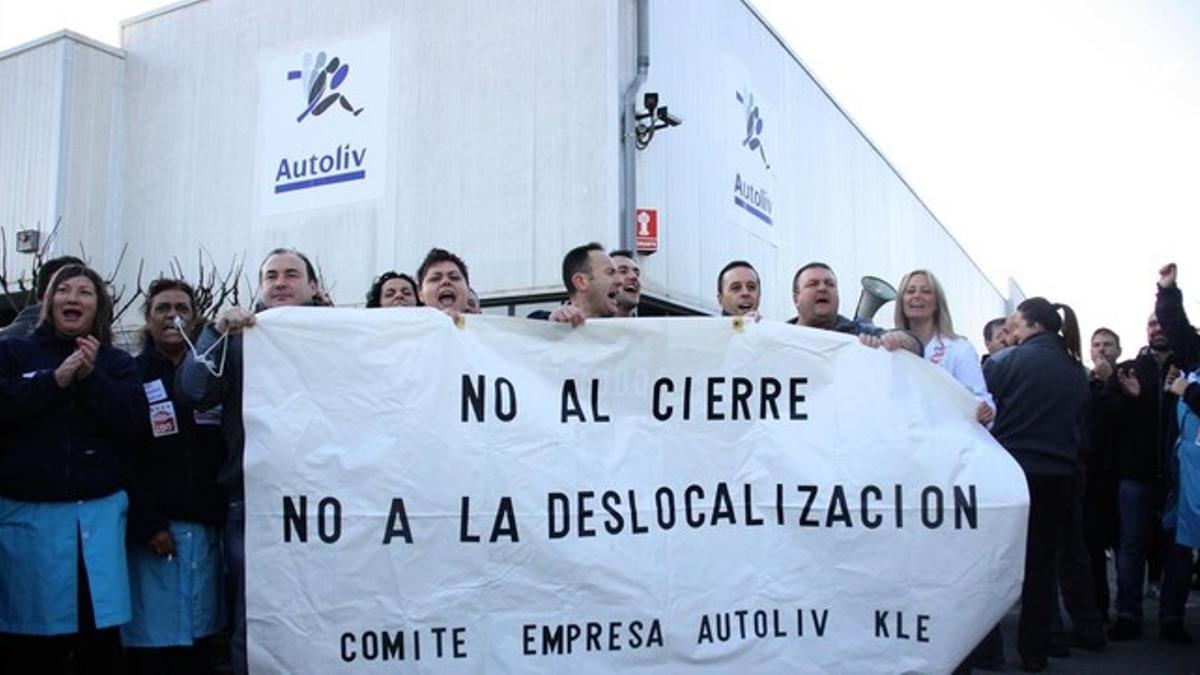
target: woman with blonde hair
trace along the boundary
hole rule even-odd
[[[928,270],[919,269],[906,274],[900,283],[894,318],[895,328],[911,331],[920,338],[924,346],[924,359],[944,368],[974,395],[978,403],[976,417],[983,424],[989,423],[995,416],[995,405],[986,385],[977,353],[969,341],[955,333],[945,293],[938,279]]]

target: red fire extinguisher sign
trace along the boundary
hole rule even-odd
[[[651,253],[658,250],[658,218],[656,209],[649,209],[637,208],[636,213],[636,247],[639,253]]]

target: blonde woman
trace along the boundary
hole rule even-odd
[[[995,414],[994,401],[986,386],[978,355],[968,340],[955,333],[946,297],[941,285],[933,274],[927,270],[915,270],[902,277],[894,318],[895,328],[911,331],[919,337],[924,345],[924,359],[945,368],[955,379],[972,392],[978,402],[976,417],[983,425],[991,422]]]

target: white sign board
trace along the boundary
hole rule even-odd
[[[974,399],[942,371],[914,357],[865,348],[846,336],[770,322],[746,325],[718,318],[594,320],[579,328],[532,320],[468,316],[460,328],[434,310],[285,309],[266,312],[245,336],[246,524],[248,634],[251,668],[256,673],[497,672],[607,673],[638,669],[660,672],[949,672],[1019,596],[1029,498],[1021,469],[973,419]]]
[[[381,197],[385,184],[390,54],[390,36],[387,30],[356,38],[304,48],[263,59],[260,64],[260,141],[256,174],[259,214],[272,215],[319,208]]]

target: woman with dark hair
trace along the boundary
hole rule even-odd
[[[1030,497],[1025,568],[1018,633],[1018,648],[1025,671],[1039,671],[1046,668],[1053,612],[1057,610],[1057,595],[1054,580],[1055,559],[1066,535],[1075,496],[1077,467],[1084,442],[1085,418],[1089,395],[1087,376],[1080,360],[1080,339],[1076,318],[1070,307],[1037,297],[1022,301],[1015,314],[1013,335],[1017,346],[999,352],[988,361],[984,376],[998,408],[992,434],[1013,456],[1026,474]]]
[[[217,475],[226,455],[219,408],[201,412],[174,390],[176,368],[189,354],[188,341],[194,339],[203,322],[196,312],[194,290],[185,281],[159,278],[150,285],[144,307],[146,327],[143,349],[136,360],[149,408],[150,427],[133,461],[128,546],[133,620],[121,629],[122,642],[128,649],[130,674],[207,673],[210,639],[225,626],[226,613],[221,577],[221,526],[225,520],[226,495],[217,482]]]
[[[929,270],[914,270],[903,277],[895,310],[894,320],[895,328],[909,331],[917,335],[924,346],[924,359],[943,368],[974,395],[977,402],[976,419],[985,425],[994,418],[994,404],[985,382],[978,355],[968,340],[956,334],[945,293],[938,279]]]
[[[412,307],[421,305],[420,299],[418,295],[416,281],[408,274],[389,271],[382,274],[374,280],[367,294],[367,308],[394,307]]]
[[[31,337],[0,341],[0,423],[6,428],[0,438],[0,654],[12,672],[67,672],[103,674],[121,671],[118,626],[130,620],[129,580],[125,553],[127,461],[147,423],[147,404],[132,358],[111,346],[112,301],[102,277],[83,265],[61,267],[49,284],[38,327]]]

